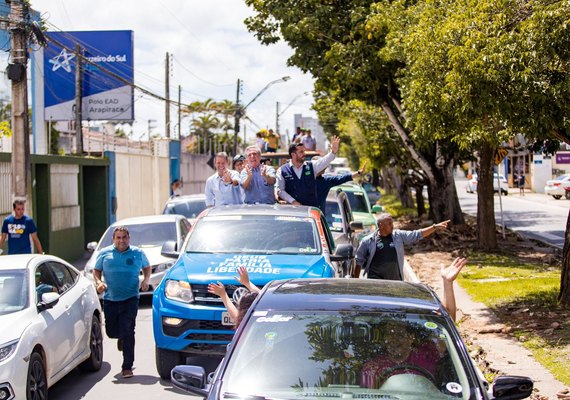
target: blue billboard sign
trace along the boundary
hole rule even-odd
[[[47,32],[48,45],[44,50],[44,84],[45,120],[73,120],[75,116],[75,73],[77,65],[76,49],[78,44],[84,58],[82,65],[82,120],[111,120],[130,121],[134,120],[133,97],[134,69],[133,54],[133,31],[77,31],[75,32]]]

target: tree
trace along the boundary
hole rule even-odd
[[[429,190],[430,211],[436,220],[452,219],[457,225],[464,222],[454,185],[453,174],[458,146],[450,141],[443,141],[433,137],[415,135],[408,129],[400,91],[395,79],[405,68],[405,64],[382,52],[386,47],[391,27],[376,20],[380,24],[371,31],[369,24],[372,15],[389,10],[402,13],[389,3],[360,0],[321,1],[311,0],[282,1],[278,0],[246,0],[247,4],[254,8],[257,14],[247,19],[246,24],[262,43],[269,44],[274,43],[282,38],[293,48],[294,53],[287,62],[313,74],[316,80],[315,89],[317,96],[339,99],[339,105],[343,101],[358,100],[379,108],[385,113],[393,128],[408,150],[412,159],[424,170],[430,182]]]

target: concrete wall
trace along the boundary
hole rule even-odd
[[[149,155],[120,153],[116,153],[115,158],[116,197],[117,201],[116,220],[137,216],[160,214],[164,204],[169,197],[170,183],[169,158]]]
[[[183,182],[182,193],[185,194],[195,194],[204,193],[206,179],[213,174],[214,170],[207,163],[211,156],[207,155],[193,154],[182,152],[181,155],[180,172],[180,176]]]

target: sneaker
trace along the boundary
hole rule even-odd
[[[118,339],[117,344],[117,349],[122,352],[123,350],[123,344],[122,339]]]
[[[122,377],[125,378],[130,378],[134,375],[132,370],[130,369],[123,369],[121,373]]]

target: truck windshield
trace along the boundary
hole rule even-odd
[[[273,254],[320,254],[320,247],[317,239],[316,224],[312,218],[283,216],[245,215],[243,216],[204,217],[197,222],[186,245],[186,252],[246,253]]]

